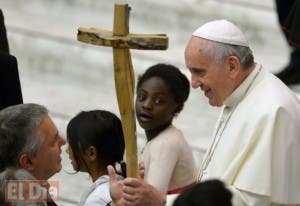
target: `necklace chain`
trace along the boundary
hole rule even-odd
[[[226,105],[223,109],[221,117],[219,121],[218,126],[215,133],[213,141],[211,145],[202,162],[199,173],[197,176],[196,182],[200,182],[210,162],[218,144],[227,125],[227,124],[233,113],[237,107],[237,105],[235,105],[235,106],[233,109],[228,107]],[[261,70],[261,65],[258,71],[255,75],[253,79],[249,85],[245,92],[245,94],[247,94],[249,89],[257,77]],[[225,112],[228,113],[225,118],[223,117]],[[221,130],[221,127],[223,124],[223,128]],[[228,112],[226,111],[229,110]]]

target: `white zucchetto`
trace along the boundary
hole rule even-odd
[[[200,37],[205,39],[219,42],[224,43],[249,47],[249,45],[248,41],[245,36],[239,28],[235,25],[227,20],[214,20],[216,21],[211,21],[203,25],[196,30],[194,31],[193,36]]]

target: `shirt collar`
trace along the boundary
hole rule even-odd
[[[261,66],[256,64],[255,68],[254,69],[245,79],[233,92],[229,97],[228,96],[224,102],[224,106],[227,107],[232,108],[236,106],[246,94],[247,91],[256,77],[260,70]]]

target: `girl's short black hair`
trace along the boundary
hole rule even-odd
[[[81,156],[82,152],[91,146],[95,147],[99,156],[99,163],[103,164],[103,166],[111,165],[115,165],[116,161],[120,163],[123,159],[125,144],[121,121],[116,115],[108,111],[102,110],[94,110],[90,111],[83,111],[78,114],[73,118],[70,121],[67,126],[67,138],[69,145],[72,150],[74,158],[78,166],[78,171],[80,167],[79,162],[83,162],[86,164]]]
[[[147,69],[141,76],[139,76],[137,84],[137,91],[143,83],[147,80],[153,77],[158,77],[162,79],[166,84],[170,90],[174,97],[175,102],[180,103],[184,103],[187,99],[189,95],[190,89],[190,85],[188,80],[186,76],[176,67],[172,65],[168,64],[164,64],[160,63],[152,66]]]

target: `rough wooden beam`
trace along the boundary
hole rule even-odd
[[[77,39],[80,41],[91,44],[104,46],[124,49],[126,48],[130,49],[153,50],[166,50],[168,47],[168,37],[164,34],[129,34],[125,36],[113,36],[113,32],[106,30],[102,29],[90,28],[82,28],[82,27],[78,29]]]

